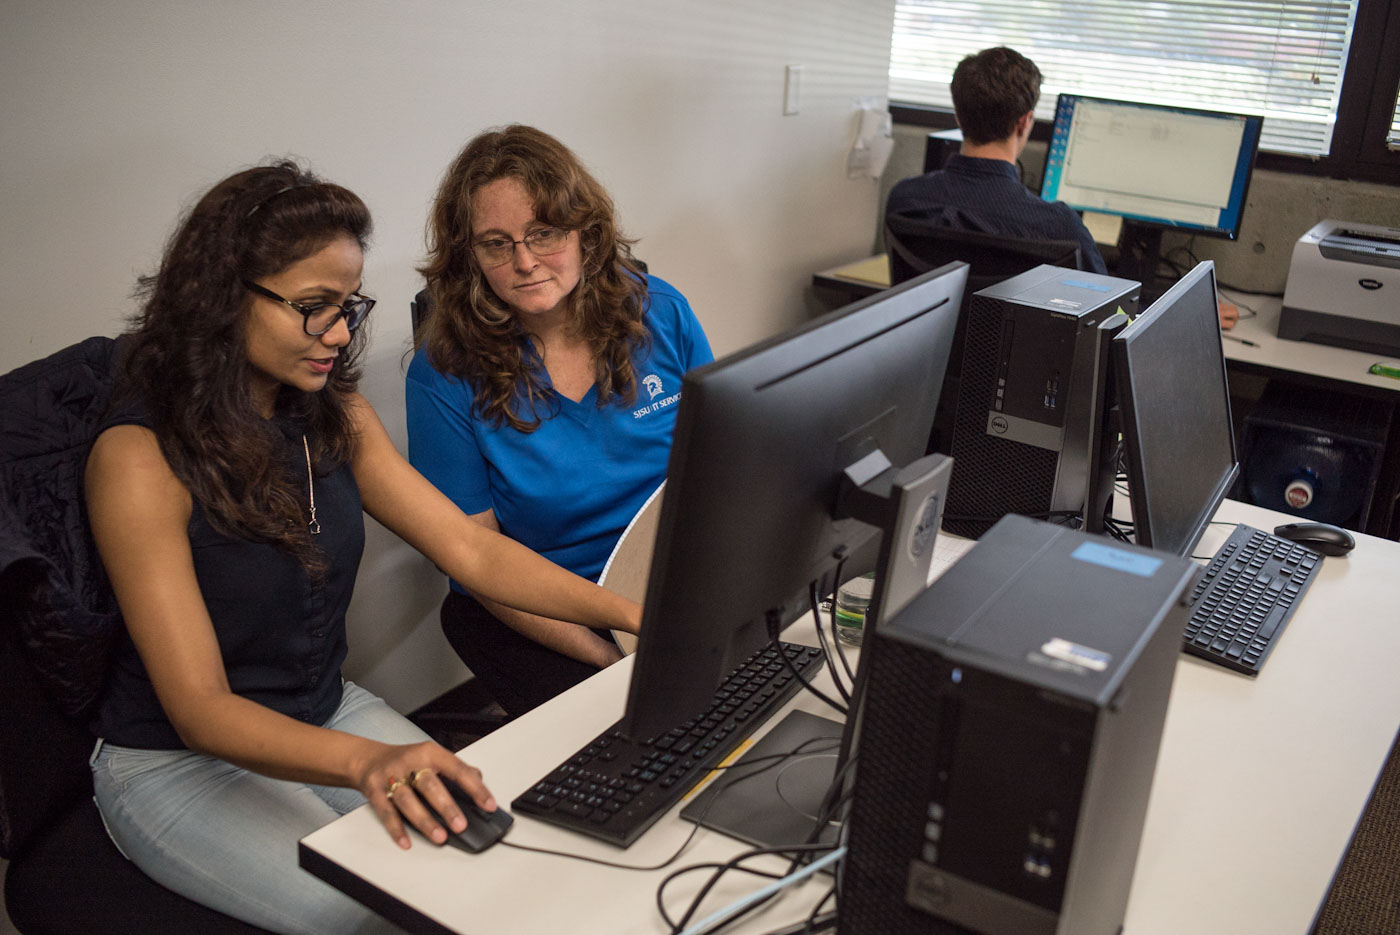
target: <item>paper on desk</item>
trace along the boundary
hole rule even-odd
[[[1089,211],[1084,211],[1083,220],[1096,243],[1107,245],[1116,245],[1119,239],[1122,223],[1122,217],[1114,214],[1107,214]]]
[[[887,255],[881,254],[864,260],[845,265],[835,270],[830,274],[846,279],[852,279],[887,288],[890,284],[890,275]]]

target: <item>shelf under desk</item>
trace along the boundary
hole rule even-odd
[[[1124,928],[1131,935],[1173,935],[1194,931],[1269,934],[1307,931],[1324,899],[1400,725],[1400,682],[1393,674],[1400,643],[1394,608],[1400,607],[1400,543],[1360,535],[1351,556],[1328,559],[1263,670],[1254,680],[1184,655],[1178,662]],[[416,839],[411,851],[399,851],[366,806],[306,837],[301,844],[302,865],[416,932],[658,935],[666,931],[654,906],[654,888],[667,871],[629,872],[497,846],[476,857]],[[481,769],[499,801],[508,802],[621,715],[631,662],[628,658],[465,749],[462,756]],[[649,865],[669,857],[691,831],[677,807],[624,852],[519,815],[509,840],[634,865]],[[733,932],[758,934],[804,918],[830,884],[811,879]],[[711,831],[701,831],[676,866],[730,858],[745,846]],[[1217,518],[1269,529],[1288,517],[1227,500]],[[707,905],[715,909],[758,887],[751,878],[730,874]],[[673,909],[686,903],[701,883],[684,879],[668,891]],[[1228,529],[1213,525],[1197,552],[1210,553],[1225,539]],[[820,703],[805,694],[788,705],[826,715]],[[799,623],[784,638],[806,642]],[[765,866],[780,871],[786,864],[773,858]]]

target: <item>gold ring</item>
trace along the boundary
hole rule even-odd
[[[398,788],[404,785],[404,781],[396,777],[392,777],[389,786],[387,790],[386,797],[391,800]]]
[[[408,783],[415,787],[417,783],[424,775],[431,774],[434,770],[424,767],[412,773]]]

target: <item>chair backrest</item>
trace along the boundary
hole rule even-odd
[[[422,327],[427,318],[431,303],[428,289],[424,288],[418,292],[410,303],[410,310],[413,342],[416,350],[419,344]]]
[[[95,704],[120,624],[114,599],[86,525],[82,478],[88,450],[109,402],[118,342],[99,336],[0,376],[0,585],[0,709],[7,713],[0,720],[0,853],[13,854],[56,813],[90,786],[85,759],[91,740],[82,724]]]
[[[891,268],[891,284],[895,285],[953,261],[969,263],[968,295],[1008,278],[1043,264],[1083,269],[1079,244],[1075,241],[1014,238],[941,226],[935,218],[892,214],[885,218],[885,240]]]
[[[641,604],[645,597],[665,487],[664,481],[646,500],[624,530],[608,559],[598,581],[598,585]],[[614,631],[615,640],[624,652],[630,654],[635,651],[638,639],[635,635],[621,631]]]

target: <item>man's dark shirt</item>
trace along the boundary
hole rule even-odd
[[[1091,235],[1075,211],[1062,202],[1046,202],[1031,192],[1021,183],[1016,165],[1003,160],[978,158],[953,153],[942,170],[902,180],[893,187],[887,201],[886,214],[915,212],[934,215],[950,228],[1025,239],[1074,240],[1079,242],[1084,266],[1096,273],[1106,273],[1106,266]]]

